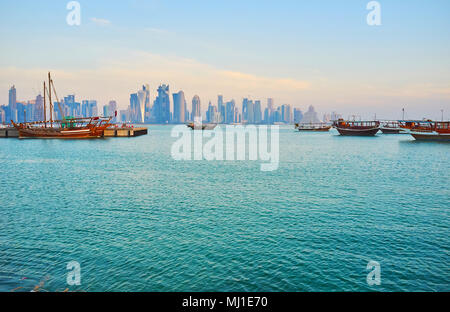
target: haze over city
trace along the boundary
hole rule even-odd
[[[222,94],[225,101],[235,100],[239,108],[244,98],[260,100],[265,108],[267,98],[274,98],[276,105],[288,104],[304,111],[313,104],[320,115],[336,111],[345,116],[360,115],[364,118],[401,118],[401,109],[405,107],[408,118],[429,118],[440,119],[443,108],[445,119],[450,119],[450,47],[447,40],[450,36],[449,1],[437,1],[428,4],[422,1],[381,1],[382,26],[370,26],[366,24],[367,1],[327,1],[319,3],[311,1],[227,1],[222,3],[214,1],[81,1],[81,26],[71,26],[66,23],[68,1],[9,1],[0,3],[0,35],[4,44],[0,54],[0,105],[8,105],[8,90],[15,84],[18,100],[24,101],[33,99],[39,94],[47,71],[52,70],[59,97],[74,93],[78,99],[97,100],[100,107],[115,99],[120,110],[130,105],[130,95],[146,84],[150,84],[150,102],[154,101],[159,84],[169,84],[171,94],[183,90],[189,106],[194,95],[199,95],[204,113],[210,100],[217,105],[217,95]]]

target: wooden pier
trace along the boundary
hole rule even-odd
[[[107,128],[104,132],[104,137],[135,137],[148,134],[148,129],[143,127],[134,128],[130,127],[124,128]],[[7,128],[0,128],[0,138],[18,138],[19,134],[17,130],[13,127],[9,127]]]
[[[143,127],[136,128],[132,128],[131,127],[127,128],[107,128],[104,132],[104,137],[135,137],[139,136],[148,134],[148,129]]]
[[[7,128],[0,128],[0,138],[18,138],[19,136],[18,130],[13,127],[9,127]]]

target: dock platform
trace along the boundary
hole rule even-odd
[[[104,131],[104,137],[135,137],[148,134],[148,129],[143,127],[134,128],[130,127],[125,128],[109,128]],[[17,130],[13,127],[9,127],[7,128],[0,128],[0,138],[18,138],[19,134]]]
[[[148,129],[143,127],[135,128],[130,128],[107,128],[104,132],[104,137],[135,137],[143,135],[145,135],[148,133]]]
[[[18,138],[19,136],[18,130],[13,127],[9,127],[7,128],[0,128],[0,138]]]

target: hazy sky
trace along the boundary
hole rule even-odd
[[[402,106],[406,108],[408,118],[440,118],[442,109],[450,120],[450,0],[380,0],[382,26],[367,26],[367,0],[270,1],[258,0],[152,1],[136,0],[122,1],[100,0],[81,0],[81,26],[69,26],[66,22],[68,1],[46,0],[0,0],[0,104],[7,104],[10,85],[16,85],[19,100],[33,99],[40,90],[47,71],[52,70],[59,97],[74,93],[79,101],[83,99],[97,99],[102,106],[114,98],[123,109],[129,104],[129,95],[146,83],[150,83],[153,99],[159,83],[169,83],[171,92],[185,91],[189,106],[193,95],[199,94],[205,111],[209,100],[216,104],[218,94],[223,94],[225,100],[235,99],[240,106],[243,97],[262,100],[264,106],[268,97],[274,97],[276,105],[287,103],[304,110],[312,103],[320,113],[335,111],[341,112],[345,117],[355,114],[363,117],[400,118]]]

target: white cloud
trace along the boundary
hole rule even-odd
[[[113,99],[117,100],[120,106],[124,107],[128,105],[130,93],[136,92],[143,83],[151,83],[151,95],[155,98],[156,88],[161,83],[166,83],[170,85],[171,92],[185,91],[188,103],[194,94],[200,95],[205,110],[209,100],[215,101],[218,94],[223,94],[226,100],[235,99],[238,104],[243,97],[249,96],[255,99],[264,99],[268,97],[276,97],[288,103],[289,97],[294,97],[310,87],[309,82],[286,78],[277,78],[260,76],[234,71],[225,70],[190,59],[173,56],[165,56],[143,52],[134,52],[119,59],[105,59],[97,68],[73,70],[52,69],[55,83],[60,96],[75,93],[78,100],[85,99],[97,99],[102,105]],[[10,84],[15,82],[18,89],[18,98],[23,99],[31,99],[36,95],[32,92],[45,78],[47,69],[41,68],[26,69],[14,67],[0,68],[0,90],[6,94]]]
[[[112,22],[106,19],[104,19],[93,17],[89,19],[91,20],[91,21],[100,26],[109,26],[111,23]]]

